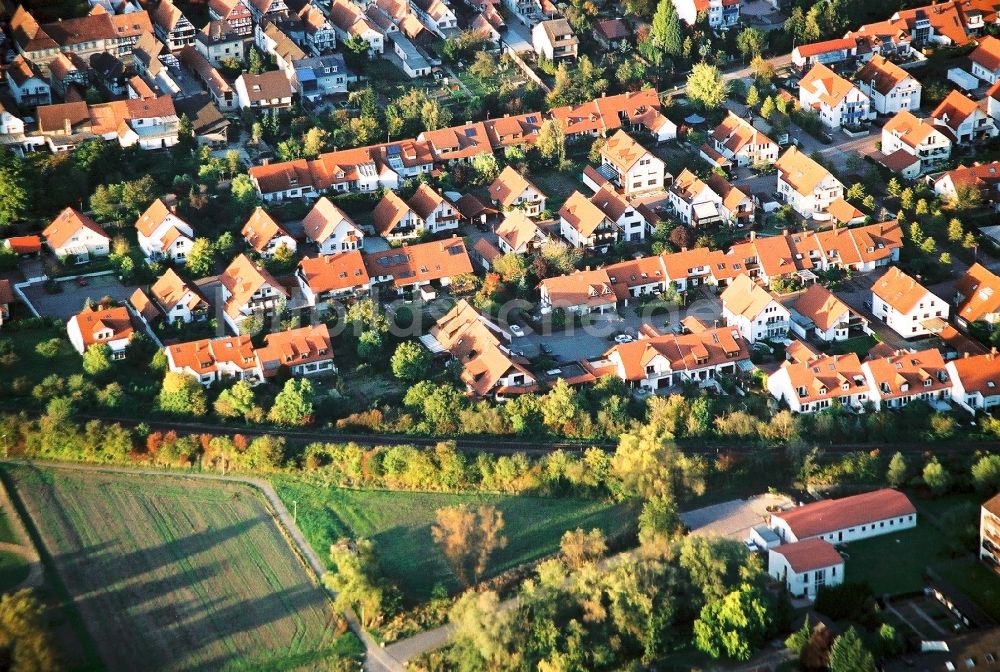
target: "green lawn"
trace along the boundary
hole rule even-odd
[[[547,196],[546,209],[553,213],[557,213],[558,211],[573,192],[578,190],[585,193],[589,193],[580,179],[563,172],[553,170],[534,173],[531,178],[535,185]]]
[[[64,377],[82,372],[81,358],[69,343],[65,328],[46,327],[37,329],[28,329],[10,333],[4,337],[9,338],[18,359],[12,371],[19,375],[25,375],[35,383],[48,375],[54,373]],[[36,351],[37,344],[56,338],[62,343],[57,355],[53,357],[45,357]]]
[[[0,551],[0,592],[6,592],[12,589],[22,582],[28,576],[29,570],[29,566],[26,560],[20,556],[15,554]]]
[[[972,557],[968,557],[932,566],[943,578],[975,603],[978,607],[995,620],[1000,622],[1000,576]]]
[[[610,535],[624,530],[635,524],[634,511],[623,505],[615,505],[593,500],[484,494],[472,495],[349,490],[324,486],[320,481],[286,476],[274,476],[272,480],[279,495],[290,509],[298,502],[298,523],[310,544],[326,562],[330,544],[343,537],[368,537],[375,543],[384,574],[399,585],[406,597],[414,602],[428,599],[435,584],[441,583],[454,590],[458,585],[431,537],[430,529],[437,509],[462,503],[496,505],[504,515],[508,545],[494,557],[490,571],[494,574],[536,559],[557,550],[561,536],[568,529],[599,527]]]
[[[921,590],[925,584],[923,577],[925,567],[947,558],[945,543],[939,530],[927,521],[919,521],[916,528],[843,545],[842,549],[850,556],[845,565],[846,580],[853,582],[869,582],[876,595],[895,594]]]
[[[839,354],[855,353],[863,360],[867,354],[878,342],[874,337],[863,335],[834,343],[830,348],[829,353],[834,355]]]
[[[5,510],[0,510],[0,542],[15,543],[20,543],[18,539],[15,537],[9,517],[10,513]]]

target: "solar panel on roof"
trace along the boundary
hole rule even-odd
[[[457,246],[453,246],[455,247],[449,247],[448,249],[448,253],[453,256],[456,255],[463,253],[463,249]]]
[[[527,123],[533,124],[537,122],[537,118],[535,115],[531,115],[527,117],[526,118]]]
[[[465,133],[466,137],[475,137],[476,134],[475,129],[471,128],[467,128],[466,130],[465,128]]]
[[[397,156],[401,153],[401,149],[399,145],[394,144],[387,147],[387,154],[390,156]]]

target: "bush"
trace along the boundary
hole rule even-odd
[[[866,614],[870,614],[873,606],[873,592],[868,583],[846,582],[836,586],[824,586],[818,591],[814,605],[815,610],[837,620],[846,619],[861,621]]]

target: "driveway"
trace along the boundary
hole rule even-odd
[[[682,521],[690,530],[692,535],[711,537],[722,537],[742,542],[749,538],[751,528],[766,521],[769,508],[784,510],[792,508],[795,502],[785,496],[769,494],[763,494],[743,500],[732,500],[679,514]]]

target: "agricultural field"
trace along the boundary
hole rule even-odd
[[[45,549],[47,567],[54,569],[95,644],[97,652],[107,670],[274,670],[311,669],[335,652],[357,652],[360,643],[353,635],[337,636],[337,620],[326,595],[316,586],[287,543],[258,492],[240,484],[156,476],[77,471],[12,465],[4,471]]]
[[[600,528],[609,536],[632,529],[635,523],[635,512],[625,504],[611,504],[596,500],[486,494],[453,494],[351,490],[325,486],[318,480],[277,475],[271,479],[275,489],[290,511],[297,504],[298,525],[313,548],[327,561],[325,550],[340,538],[369,538],[374,542],[382,570],[388,578],[397,584],[410,602],[420,602],[429,599],[436,583],[455,590],[458,586],[430,532],[438,508],[466,503],[472,506],[491,504],[503,513],[508,546],[496,553],[488,574],[493,575],[557,551],[562,534],[567,530]]]

